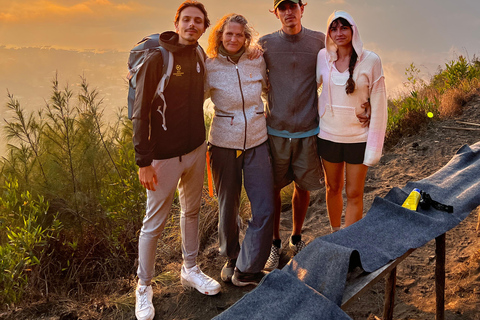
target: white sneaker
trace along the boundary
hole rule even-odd
[[[217,281],[206,275],[196,266],[188,269],[182,264],[181,275],[181,283],[185,289],[194,288],[203,294],[208,295],[214,295],[219,293],[221,286]]]
[[[342,229],[342,228],[340,225],[339,227],[335,227],[331,226],[331,233],[334,233]]]
[[[154,307],[152,302],[153,294],[152,285],[145,286],[138,284],[136,290],[136,298],[135,315],[138,320],[153,320],[155,313]]]
[[[238,259],[230,259],[228,258],[224,266],[222,267],[221,272],[221,277],[222,281],[227,282],[231,282],[233,276],[236,263],[236,260]]]

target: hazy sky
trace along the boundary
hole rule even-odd
[[[374,51],[379,54],[383,61],[389,95],[393,95],[401,82],[407,80],[403,73],[412,61],[427,75],[433,75],[439,65],[443,67],[446,62],[460,55],[467,55],[471,58],[480,53],[480,0],[459,0],[455,1],[435,0],[405,0],[401,1],[379,0],[309,0],[305,10],[303,25],[314,30],[325,31],[327,17],[336,9],[341,9],[349,12],[356,20],[365,48]],[[95,50],[101,52],[107,50],[127,51],[145,35],[173,29],[173,19],[180,0],[0,0],[0,45],[8,47],[49,47],[73,50]],[[213,24],[224,14],[233,12],[245,15],[260,35],[272,32],[280,28],[280,22],[268,11],[273,5],[273,0],[203,0]],[[204,35],[200,42],[205,47],[207,35]]]

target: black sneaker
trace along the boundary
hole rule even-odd
[[[232,278],[232,283],[236,286],[258,285],[265,275],[265,273],[264,272],[250,273],[242,272],[235,268],[234,274]]]

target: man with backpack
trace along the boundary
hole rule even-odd
[[[182,238],[182,253],[184,262],[181,271],[181,282],[184,287],[193,288],[206,295],[214,295],[220,291],[220,284],[202,272],[195,263],[199,247],[198,236],[198,223],[204,176],[206,147],[203,111],[204,93],[204,54],[198,51],[198,41],[210,23],[204,5],[194,0],[187,0],[179,6],[175,19],[175,32],[163,32],[159,38],[159,44],[173,54],[173,68],[167,87],[159,89],[164,62],[161,50],[151,50],[136,75],[136,87],[132,113],[133,129],[133,138],[136,162],[139,167],[139,178],[141,183],[147,190],[147,198],[146,213],[139,238],[138,281],[136,292],[136,317],[140,320],[153,319],[155,314],[152,299],[153,294],[151,284],[155,269],[155,256],[158,240],[164,227],[178,185],[181,212],[180,223]]]

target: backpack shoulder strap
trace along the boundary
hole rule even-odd
[[[206,71],[205,61],[206,59],[206,55],[203,49],[199,44],[196,49],[197,49],[197,54],[200,59],[199,59],[201,62],[204,70]]]
[[[167,86],[170,77],[172,73],[173,69],[174,60],[172,52],[168,51],[168,50],[161,46],[157,47],[159,48],[162,54],[163,63],[162,78],[162,79],[165,78],[165,81],[163,89]]]
[[[165,131],[167,130],[166,123],[165,113],[167,105],[164,95],[164,91],[168,83],[173,70],[174,58],[172,53],[163,47],[159,46],[159,50],[161,51],[163,62],[162,73],[162,77],[157,87],[156,91],[155,96],[157,96],[162,100],[162,104],[158,106],[157,111],[162,115],[163,121],[162,126]]]

